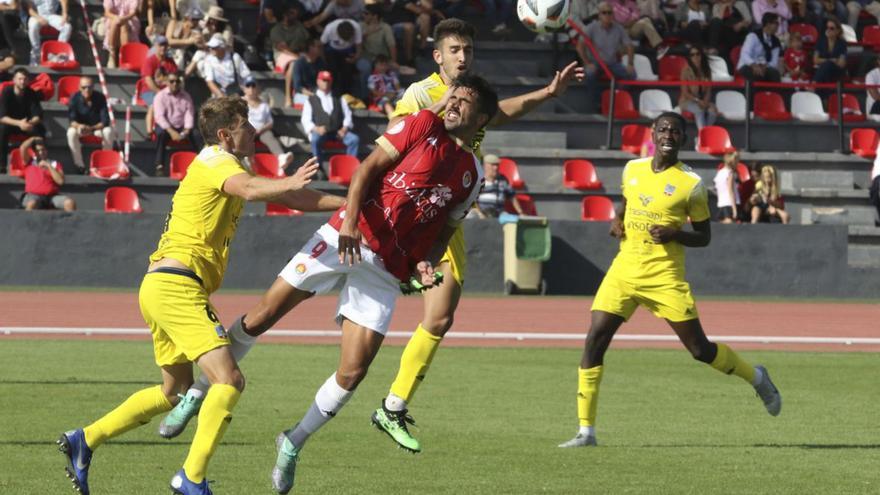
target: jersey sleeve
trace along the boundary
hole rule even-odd
[[[204,176],[207,182],[212,188],[222,192],[225,181],[232,176],[248,172],[236,161],[228,157],[218,157],[207,162],[204,168]]]
[[[691,191],[687,206],[688,214],[692,222],[700,222],[708,220],[710,218],[710,214],[708,202],[708,194],[705,186],[702,180],[699,180]]]
[[[390,128],[381,136],[376,141],[377,145],[380,147],[395,161],[416,143],[423,139],[425,139],[433,128],[439,125],[440,121],[438,117],[432,112],[428,110],[423,110],[416,114],[407,117]]]
[[[403,96],[398,102],[391,117],[393,118],[413,114],[423,109],[431,106],[433,102],[425,89],[417,83],[413,83],[408,87]]]

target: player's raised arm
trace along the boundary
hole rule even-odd
[[[289,192],[301,190],[311,182],[318,169],[317,161],[313,158],[303,166],[299,168],[295,174],[281,179],[269,179],[244,173],[231,176],[223,182],[223,191],[228,194],[242,198],[248,201],[272,201]]]
[[[546,87],[518,96],[505,99],[499,102],[499,110],[489,124],[493,126],[500,125],[517,119],[529,112],[545,101],[563,95],[573,80],[580,82],[584,80],[584,70],[576,61],[571,63],[561,71],[557,71],[553,79]]]
[[[345,197],[321,192],[316,190],[304,187],[296,190],[289,190],[281,194],[276,201],[290,208],[302,211],[333,211],[338,209],[345,204]],[[317,166],[317,158],[312,157],[299,169],[301,170],[306,167]]]

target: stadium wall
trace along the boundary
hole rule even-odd
[[[749,225],[730,226],[713,224],[713,241],[707,249],[688,249],[687,277],[697,295],[828,297],[876,297],[880,292],[880,270],[848,268],[847,263],[847,226]],[[53,213],[0,210],[0,221],[8,237],[0,245],[0,285],[95,287],[136,287],[141,280],[149,253],[154,249],[164,223],[163,214],[117,215],[98,212]],[[300,217],[270,217],[246,214],[240,221],[238,234],[232,246],[231,264],[223,287],[237,289],[266,289],[284,264],[326,219],[325,214]],[[543,265],[550,294],[593,295],[617,250],[616,242],[608,236],[608,224],[558,220],[551,223],[553,257]],[[465,226],[468,249],[467,291],[498,293],[503,291],[503,250],[501,226],[493,221],[466,221]]]

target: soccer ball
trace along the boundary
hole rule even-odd
[[[534,32],[541,33],[559,30],[565,25],[569,17],[570,4],[570,0],[517,0],[517,14],[523,25]]]

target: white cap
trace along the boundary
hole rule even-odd
[[[218,33],[214,33],[207,43],[207,46],[210,48],[225,47],[225,41],[222,34]]]

